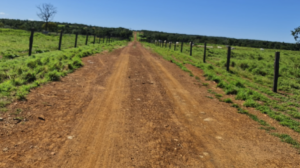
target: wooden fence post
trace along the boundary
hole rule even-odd
[[[31,56],[32,52],[33,39],[34,35],[34,28],[32,28],[31,31],[31,35],[29,41],[29,56]]]
[[[191,40],[190,45],[190,56],[192,56],[192,48],[193,42]]]
[[[61,50],[61,46],[62,38],[63,30],[61,30],[60,34],[59,45],[58,50]]]
[[[101,41],[100,35],[99,38],[99,45]]]
[[[86,38],[86,46],[88,43],[88,33],[87,31]]]
[[[167,39],[165,43],[165,48],[167,48]]]
[[[273,88],[273,92],[277,92],[277,88],[279,73],[279,66],[280,52],[276,52],[275,55],[274,70],[274,77]]]
[[[76,35],[75,38],[75,48],[77,48],[77,45],[78,33],[74,34]]]
[[[181,43],[181,54],[183,50],[183,40]]]
[[[103,44],[105,41],[105,36],[103,36]]]
[[[174,51],[176,51],[176,42],[174,42]]]
[[[206,47],[207,43],[204,43],[204,51],[203,62],[206,63]]]
[[[227,62],[226,67],[227,71],[229,71],[230,64],[231,50],[231,46],[228,46],[227,58]]]
[[[169,42],[169,49],[171,49],[171,46],[172,42]]]
[[[96,38],[95,40],[96,36],[94,33],[94,40],[93,44],[97,43],[96,42]]]

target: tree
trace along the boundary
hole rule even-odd
[[[46,26],[45,27],[47,32],[48,24],[48,22],[51,21],[57,12],[56,8],[51,4],[45,3],[36,7],[38,8],[40,13],[37,13],[37,16],[41,19],[46,23]]]
[[[48,27],[49,31],[54,32],[56,31],[58,27],[56,23],[50,22],[47,23],[49,24],[44,23],[42,26],[42,28],[46,29],[47,30]],[[47,29],[46,26],[46,24],[47,25]]]
[[[300,41],[298,40],[300,32],[300,27],[298,27],[293,30],[295,31],[291,31],[292,37],[293,35],[295,40],[298,44]]]
[[[234,43],[233,39],[229,39],[228,42],[228,43],[231,47]]]

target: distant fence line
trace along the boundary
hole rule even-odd
[[[114,41],[116,39],[121,39],[121,37],[115,36],[109,35],[111,36],[97,36],[96,34],[92,34],[92,35],[94,38],[94,39],[92,43],[95,44],[96,42],[96,37],[100,38],[99,39],[98,43],[100,44],[101,40],[101,38],[103,38],[103,42],[104,44],[106,39],[106,43],[110,43]],[[32,48],[34,40],[34,36],[35,30],[33,27],[30,31],[31,32],[29,40],[29,51],[28,55],[31,56],[32,54]],[[59,39],[58,44],[58,50],[61,50],[61,47],[63,35],[63,30],[61,30]],[[74,47],[77,48],[78,34],[80,33],[75,33],[75,43]],[[86,41],[85,45],[88,45],[88,38],[90,34],[88,32],[86,35]]]
[[[280,52],[275,52],[274,70],[273,85],[272,91],[275,92],[277,92],[278,81],[279,75],[279,68]],[[227,57],[226,68],[227,72],[230,72],[230,67],[231,49],[232,49],[230,45],[228,46],[227,47]],[[164,45],[166,49],[167,43],[167,41],[165,40],[151,40],[153,41],[148,41],[149,43],[153,43],[157,46],[164,47]],[[206,53],[207,43],[204,43],[204,49],[203,58],[203,62],[206,63]],[[190,47],[190,56],[192,56],[193,47],[193,43],[192,41],[189,43]],[[178,43],[179,42],[174,42],[174,51],[176,51],[176,46]],[[181,54],[183,51],[183,41],[181,41]],[[172,42],[169,42],[169,49],[171,49]],[[164,44],[165,42],[165,46]]]

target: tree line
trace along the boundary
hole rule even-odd
[[[41,21],[20,20],[16,19],[0,19],[0,27],[5,28],[7,28],[29,30],[33,28],[37,31],[42,32],[46,29],[51,32],[59,32],[63,29],[64,33],[70,34],[74,34],[76,33],[84,35],[88,34],[90,35],[94,35],[94,34],[101,37],[118,37],[122,39],[127,39],[129,40],[132,36],[132,31],[128,29],[120,27],[118,28],[111,28],[95,26],[82,24],[73,23],[61,22],[50,22],[46,24],[45,22]]]
[[[245,39],[239,39],[223,37],[208,36],[200,35],[190,35],[184,34],[170,33],[154,31],[144,30],[140,30],[144,33],[141,36],[144,41],[148,41],[149,42],[155,40],[165,40],[175,42],[189,42],[193,41],[195,43],[201,43],[216,44],[223,45],[240,46],[245,47],[262,48],[275,49],[294,50],[298,50],[300,49],[300,45],[296,43],[292,43],[276,42],[259,40]]]

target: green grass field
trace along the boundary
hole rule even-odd
[[[193,48],[193,56],[189,56],[189,45],[185,43],[182,54],[180,51],[180,45],[176,47],[177,51],[174,51],[174,46],[172,45],[171,49],[163,47],[157,46],[155,44],[143,42],[143,45],[150,48],[155,52],[164,57],[164,59],[171,61],[177,65],[183,70],[190,73],[190,76],[193,76],[192,72],[184,66],[186,64],[190,64],[203,70],[207,81],[208,80],[214,81],[218,84],[217,87],[222,88],[227,95],[235,95],[235,99],[244,101],[243,107],[240,107],[236,104],[232,105],[238,109],[239,113],[245,114],[265,127],[264,130],[270,130],[271,126],[264,121],[259,119],[254,115],[245,110],[248,107],[252,107],[267,115],[280,123],[280,125],[288,127],[296,132],[300,133],[300,107],[300,79],[299,60],[300,62],[299,52],[295,51],[266,49],[262,51],[257,48],[235,47],[235,45],[231,55],[230,72],[226,72],[227,50],[226,46],[214,45],[206,45],[209,46],[213,46],[213,48],[207,48],[206,57],[206,63],[203,63],[203,57],[204,49],[201,44],[196,44]],[[278,84],[279,88],[279,93],[272,92],[272,88],[274,71],[274,66],[275,52],[277,51],[281,52],[280,63],[280,75]],[[224,101],[228,103],[232,103],[231,100],[221,100],[219,95],[219,100]],[[282,137],[281,135],[273,134],[278,137]],[[299,144],[297,143],[296,147],[298,148]],[[223,47],[218,49],[217,46]]]
[[[15,54],[20,54],[20,57],[9,57],[3,56],[0,60],[0,114],[6,111],[5,106],[16,99],[23,100],[33,87],[37,87],[49,81],[58,81],[62,77],[72,72],[83,65],[81,58],[87,56],[99,53],[105,50],[110,51],[121,46],[125,46],[128,41],[115,41],[111,43],[107,43],[93,44],[85,45],[85,37],[80,37],[79,39],[78,48],[73,48],[75,36],[67,35],[64,36],[65,40],[61,51],[57,51],[58,38],[57,36],[45,35],[37,33],[35,42],[35,52],[39,48],[48,50],[48,52],[36,52],[31,56],[27,56],[27,52],[26,48],[28,45],[28,38],[29,40],[28,32],[20,30],[15,30],[9,31],[7,28],[5,33],[0,33],[1,37],[0,45],[1,53],[11,52]],[[71,42],[67,42],[68,38]],[[93,38],[89,39],[93,41]]]
[[[31,33],[29,31],[19,30],[0,28],[0,57],[14,58],[20,56],[27,56],[29,48],[29,38]],[[47,35],[37,32],[34,32],[34,39],[32,53],[40,53],[58,50],[59,38],[59,33],[51,33]],[[73,48],[75,44],[75,34],[63,34],[61,49]],[[86,41],[86,36],[82,35],[78,35],[78,39],[77,46],[84,46]],[[89,44],[93,43],[94,39],[94,36],[89,36]],[[98,43],[100,39],[96,39],[96,43]],[[101,38],[101,44],[103,41]]]

